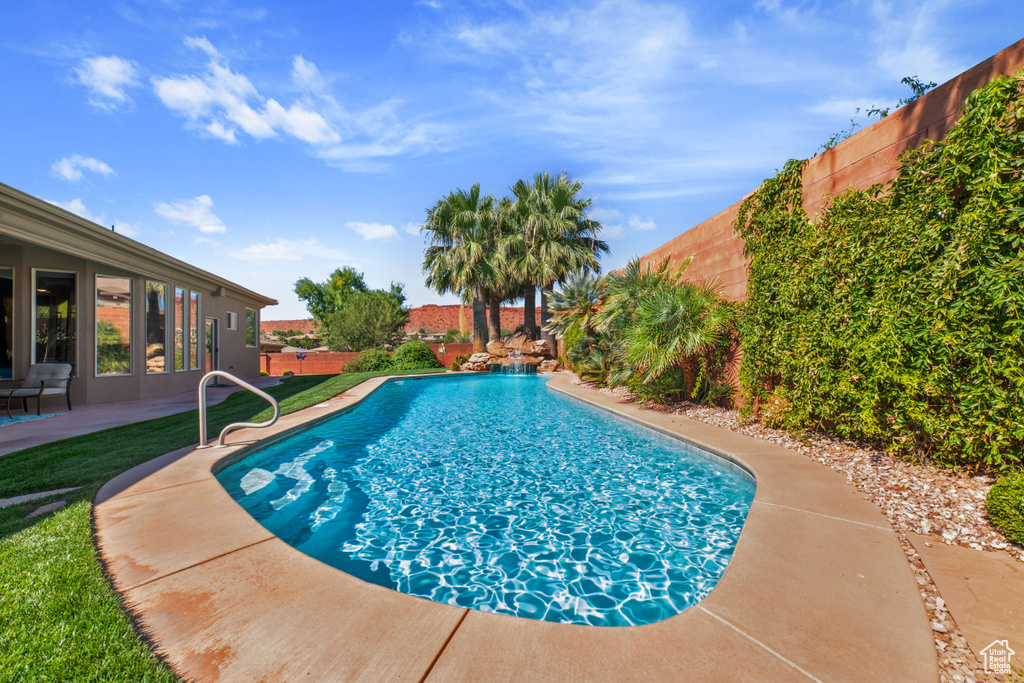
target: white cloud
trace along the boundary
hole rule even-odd
[[[213,200],[207,195],[202,195],[190,200],[183,200],[171,203],[157,203],[154,208],[158,214],[175,223],[181,223],[198,229],[206,234],[226,233],[226,227],[221,220],[211,210],[213,206]]]
[[[948,58],[943,47],[946,42],[938,28],[938,16],[941,11],[951,6],[951,0],[920,0],[916,2],[894,3],[875,0],[871,5],[871,12],[877,24],[873,37],[878,49],[877,64],[896,80],[908,76],[916,76],[926,82],[930,80],[941,83],[964,71],[966,66]]]
[[[80,66],[75,69],[77,80],[91,91],[90,104],[102,109],[113,110],[131,102],[126,90],[130,87],[138,85],[138,70],[132,62],[113,55],[87,58],[83,59]]]
[[[402,230],[410,235],[419,236],[423,225],[422,223],[408,222],[402,226]]]
[[[350,221],[344,225],[361,235],[364,240],[392,240],[398,238],[397,230],[391,224],[367,223]]]
[[[129,223],[119,221],[115,221],[114,226],[117,233],[128,237],[133,238],[139,234],[140,230],[137,226]]]
[[[96,215],[91,213],[80,198],[76,198],[66,202],[47,200],[50,203],[106,228],[108,225],[106,218],[103,214]],[[132,224],[115,220],[113,222],[114,232],[129,237],[135,237],[140,231],[138,227]]]
[[[306,258],[325,259],[336,261],[349,261],[349,256],[343,252],[324,245],[315,238],[303,240],[294,240],[279,239],[274,242],[257,243],[229,253],[233,257],[240,260],[264,262],[273,261],[300,261]]]
[[[282,129],[294,136],[308,143],[317,145],[340,142],[340,136],[330,127],[322,116],[297,104],[286,109],[272,99],[267,102],[265,109],[265,118],[271,125]]]
[[[653,220],[649,219],[645,221],[636,215],[632,215],[628,221],[628,225],[631,230],[638,231],[650,231],[655,230],[657,226]]]
[[[87,209],[80,198],[76,198],[66,202],[50,200],[46,200],[50,203],[95,223],[100,223],[103,216],[95,216]]]
[[[862,115],[869,109],[879,105],[882,101],[882,97],[876,100],[843,98],[831,98],[810,108],[810,112],[819,114],[836,115],[846,117],[854,117],[858,109]]]
[[[105,176],[116,175],[112,168],[107,164],[96,159],[75,155],[57,160],[51,167],[51,172],[56,176],[75,183],[82,178],[82,169],[89,170]]]
[[[175,77],[155,77],[152,81],[155,93],[164,105],[186,117],[191,124],[226,142],[237,143],[237,133],[242,132],[256,139],[275,137],[281,131],[314,145],[335,143],[341,139],[321,114],[302,104],[294,104],[286,108],[274,99],[264,98],[245,75],[232,71],[223,55],[204,37],[190,37],[185,40],[186,45],[203,51],[209,58],[205,73]],[[295,73],[309,84],[318,76],[315,66],[299,57],[295,63]]]

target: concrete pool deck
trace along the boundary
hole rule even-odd
[[[935,681],[938,677],[934,643],[921,596],[897,538],[880,510],[857,494],[841,474],[786,449],[681,417],[649,411],[570,384],[566,374],[555,374],[547,386],[728,457],[755,474],[758,490],[732,561],[714,590],[698,605],[662,622],[639,627],[603,628],[542,622],[439,604],[368,584],[308,557],[276,538],[235,503],[214,477],[215,465],[245,447],[176,451],[112,479],[98,494],[93,517],[100,553],[112,581],[140,630],[181,677],[192,680],[532,680],[606,680]],[[364,383],[325,403],[284,417],[270,430],[247,430],[232,436],[232,442],[269,438],[360,401],[384,382],[380,379]]]

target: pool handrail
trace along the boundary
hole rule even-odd
[[[229,380],[266,400],[273,406],[274,412],[273,418],[267,422],[255,423],[244,422],[228,424],[221,432],[215,447],[225,447],[224,441],[227,434],[234,429],[249,428],[266,428],[275,424],[280,415],[280,408],[278,403],[272,396],[239,378],[224,371],[214,370],[204,375],[199,384],[198,391],[200,443],[198,448],[205,448],[210,447],[207,443],[206,398],[205,390],[209,380],[215,377],[221,377]]]

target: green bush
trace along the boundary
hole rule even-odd
[[[361,352],[356,358],[346,364],[343,371],[347,373],[362,372],[378,372],[392,369],[394,364],[390,355],[384,348],[375,348]]]
[[[986,507],[989,517],[997,526],[1001,528],[1009,539],[1020,545],[1024,545],[1024,472],[1016,472],[1001,477],[989,492],[986,502]]]
[[[461,369],[461,365],[458,361],[453,361],[450,367],[451,371],[460,371]]]
[[[410,341],[401,345],[392,355],[393,370],[427,369],[441,367],[434,353],[425,343],[418,341]]]
[[[577,366],[573,361],[570,352],[574,351],[580,343],[586,336],[585,332],[581,325],[577,324],[572,324],[565,332],[562,338],[564,352],[562,361],[570,370],[575,370]]]
[[[269,372],[265,371],[260,371],[260,376],[262,377],[269,376]]]
[[[290,369],[285,369],[282,374],[284,376],[290,377],[295,375],[294,371]]]
[[[889,185],[841,194],[811,224],[803,210],[802,179],[803,162],[791,161],[741,205],[736,224],[750,258],[748,294],[740,322],[743,351],[741,379],[747,406],[765,399],[775,387],[785,387],[791,404],[785,418],[800,426],[886,443],[892,451],[924,461],[998,471],[1018,468],[1024,459],[1024,424],[1018,413],[1024,402],[1024,324],[1024,269],[1021,209],[1024,203],[1021,161],[1024,156],[1024,75],[996,78],[967,97],[959,120],[944,139],[904,153],[898,175]]]

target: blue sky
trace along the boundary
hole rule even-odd
[[[907,75],[941,83],[1024,37],[1020,0],[940,0],[801,2],[782,0],[656,3],[633,0],[564,3],[436,0],[316,3],[126,0],[110,4],[38,0],[6,6],[0,45],[0,180],[282,302],[264,311],[264,319],[306,317],[291,287],[300,276],[320,280],[344,264],[362,270],[373,288],[403,281],[412,305],[445,301],[423,286],[421,224],[427,208],[449,191],[481,182],[484,191],[501,197],[515,181],[539,171],[566,172],[582,180],[613,251],[602,264],[611,269],[649,251],[733,203],[790,158],[806,157],[848,123],[856,107],[889,106],[910,92],[898,81]]]

